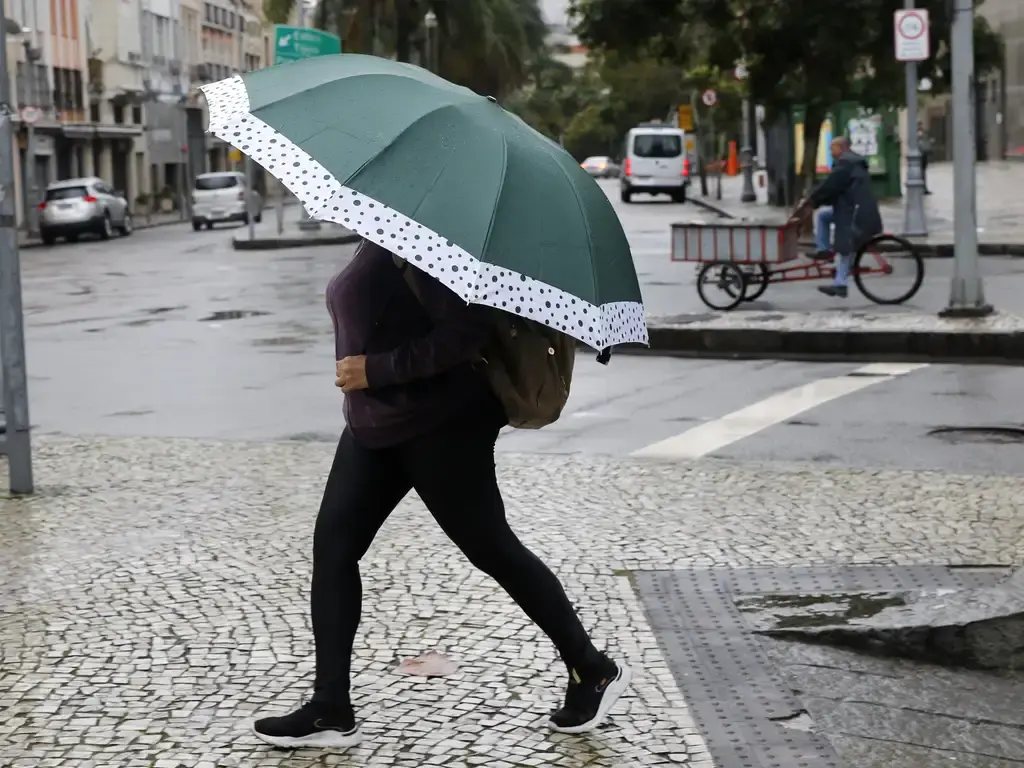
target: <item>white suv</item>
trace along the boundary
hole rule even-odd
[[[192,225],[194,230],[199,231],[204,225],[211,230],[215,223],[236,222],[248,222],[248,214],[246,207],[246,179],[244,173],[230,171],[201,174],[197,176],[192,194]],[[264,203],[259,191],[252,189],[252,204],[254,222],[261,222]]]

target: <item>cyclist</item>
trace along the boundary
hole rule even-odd
[[[815,239],[816,252],[811,258],[822,259],[835,258],[834,280],[831,285],[817,288],[823,294],[843,298],[847,297],[847,282],[854,255],[863,244],[883,230],[881,215],[871,185],[867,159],[852,151],[848,137],[836,137],[831,143],[831,153],[834,160],[832,169],[828,177],[801,201],[791,215],[791,221],[798,221],[808,209],[818,209]],[[830,245],[830,234],[834,226],[834,236]]]

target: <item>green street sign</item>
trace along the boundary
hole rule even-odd
[[[274,46],[274,64],[303,59],[322,55],[337,54],[341,52],[341,41],[338,36],[315,29],[283,25],[275,25]]]

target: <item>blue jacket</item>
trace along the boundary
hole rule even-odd
[[[813,207],[832,206],[834,216],[834,249],[839,253],[852,255],[869,239],[883,231],[883,225],[879,209],[871,185],[867,159],[856,153],[847,150],[837,159],[829,175],[807,198]]]

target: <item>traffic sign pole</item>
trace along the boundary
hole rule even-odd
[[[741,196],[741,202],[747,203],[757,201],[753,183],[753,154],[752,141],[751,110],[749,93],[745,92],[742,102],[742,145],[741,149],[742,161],[743,184]],[[750,73],[742,62],[737,64],[735,71],[736,78],[741,81],[746,81]]]
[[[10,492],[16,494],[30,494],[34,492],[28,406],[20,264],[17,235],[15,181],[13,147],[13,117],[10,107],[10,79],[6,70],[7,54],[6,34],[0,36],[0,60],[4,65],[0,83],[0,190],[0,364],[2,368],[2,388],[6,427],[2,448],[8,457]]]
[[[925,186],[921,156],[917,130],[918,120],[918,69],[916,60],[908,60],[905,64],[907,115],[907,171],[903,234],[907,236],[926,236],[928,232],[924,206],[924,190]],[[900,23],[905,16],[897,15],[895,23],[897,39],[901,34]],[[905,0],[905,10],[914,10],[914,0]],[[918,34],[927,36],[928,32],[925,24]]]
[[[949,303],[941,315],[947,317],[983,317],[995,311],[985,300],[978,250],[977,232],[976,183],[976,147],[974,141],[975,109],[974,92],[975,82],[973,41],[974,27],[974,0],[953,0],[953,21],[950,38],[951,52],[953,128],[954,250],[954,262]]]

